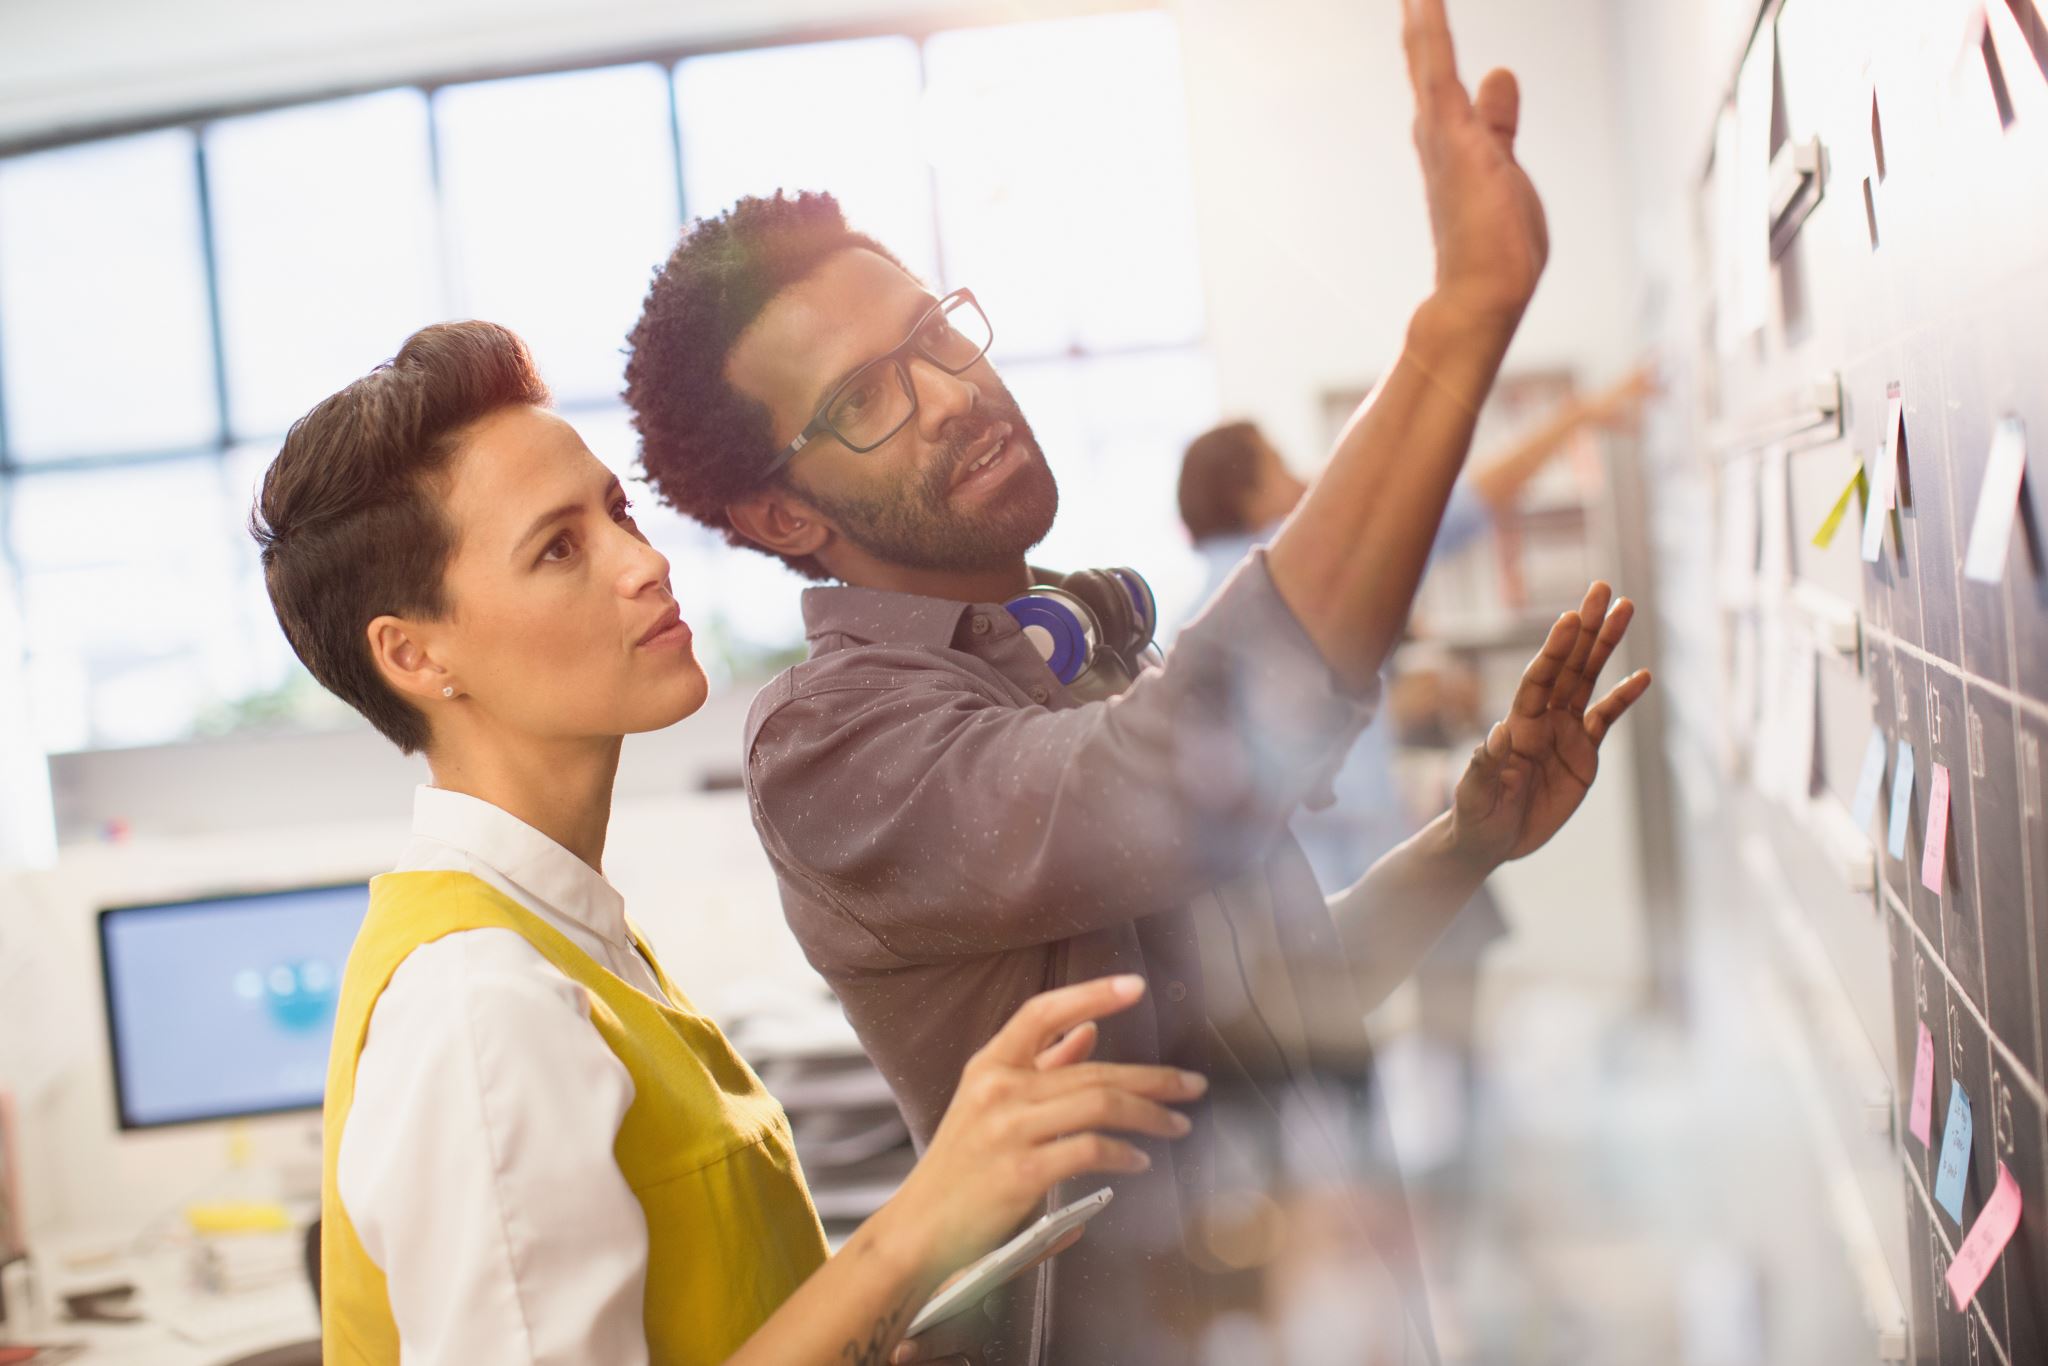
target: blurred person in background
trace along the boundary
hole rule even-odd
[[[1198,1267],[1202,1212],[1238,1193],[1293,1182],[1315,1185],[1380,1254],[1356,1281],[1374,1333],[1354,1343],[1356,1361],[1435,1359],[1399,1177],[1366,1186],[1334,1121],[1371,1067],[1362,1011],[1400,979],[1496,865],[1539,848],[1576,809],[1597,773],[1597,744],[1650,680],[1635,674],[1596,704],[1593,688],[1632,611],[1601,583],[1551,630],[1508,714],[1473,755],[1452,808],[1327,903],[1285,822],[1321,794],[1376,704],[1378,671],[1399,633],[1483,401],[1548,255],[1542,207],[1513,155],[1519,96],[1509,73],[1493,71],[1470,96],[1457,78],[1442,0],[1409,0],[1406,31],[1437,259],[1436,290],[1410,322],[1405,347],[1271,547],[1251,555],[1158,667],[1144,667],[1144,595],[1116,569],[1054,574],[1026,561],[1053,522],[1059,491],[1027,420],[987,356],[994,325],[967,288],[935,295],[823,195],[750,199],[693,227],[655,280],[631,337],[626,381],[649,481],[675,508],[829,586],[803,595],[811,656],[760,692],[746,726],[745,783],[791,926],[893,1088],[919,1143],[929,1140],[966,1057],[1018,1003],[1051,983],[1134,970],[1156,983],[1148,1007],[1103,1023],[1105,1057],[1214,1067],[1194,1133],[1130,1183],[1079,1245],[973,1323],[940,1326],[937,1344],[990,1363],[1188,1361],[1215,1294]],[[1081,599],[1097,629],[1057,674],[1044,605]]]
[[[1412,836],[1441,801],[1411,804],[1397,779],[1396,753],[1402,735],[1423,735],[1436,744],[1472,731],[1479,722],[1478,680],[1472,671],[1444,658],[1436,668],[1389,671],[1382,712],[1361,734],[1332,783],[1334,802],[1319,810],[1302,809],[1290,825],[1326,893],[1350,886],[1384,855]],[[1309,488],[1254,422],[1235,420],[1198,436],[1184,452],[1176,496],[1184,526],[1203,561],[1205,582],[1191,617],[1205,606],[1254,547],[1269,542]],[[1574,395],[1503,453],[1467,472],[1454,484],[1430,552],[1431,559],[1455,554],[1483,536],[1514,509],[1525,486],[1586,430],[1631,428],[1656,384],[1654,368],[1644,365],[1593,396]],[[1477,969],[1488,947],[1507,933],[1507,924],[1492,893],[1482,885],[1416,970],[1423,1031],[1446,1048],[1459,1071],[1457,1095],[1469,1095]]]
[[[830,1257],[781,1106],[664,972],[601,870],[623,735],[661,729],[698,710],[708,687],[670,588],[668,561],[645,541],[618,481],[557,414],[521,340],[500,326],[468,321],[424,328],[388,362],[296,421],[263,480],[252,522],[278,622],[309,671],[407,753],[424,753],[433,781],[415,792],[413,835],[394,872],[379,877],[342,980],[326,1092],[321,1236],[323,1360],[351,1364],[876,1363],[920,1358],[902,1331],[946,1276],[1006,1238],[1054,1184],[1084,1172],[1136,1173],[1149,1159],[1111,1130],[1171,1141],[1190,1126],[1169,1104],[1200,1095],[1204,1079],[1170,1067],[1089,1064],[1098,1019],[1136,1005],[1145,983],[1127,974],[1029,997],[963,1063],[956,1097],[903,1186]]]

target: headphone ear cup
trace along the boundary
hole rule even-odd
[[[1054,588],[1040,586],[1006,603],[1005,608],[1018,623],[1026,637],[1062,684],[1072,684],[1091,665],[1104,637],[1096,613],[1083,596]]]
[[[1121,583],[1133,604],[1133,652],[1141,651],[1151,646],[1156,638],[1158,615],[1156,601],[1148,582],[1136,570],[1123,566],[1118,566],[1106,572]]]
[[[1145,642],[1138,634],[1142,628],[1137,605],[1130,591],[1114,571],[1091,569],[1069,573],[1063,582],[1064,589],[1087,604],[1099,624],[1101,643],[1120,656],[1129,656]]]

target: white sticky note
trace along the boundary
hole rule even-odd
[[[1895,390],[1889,395],[1887,413],[1878,449],[1874,455],[1875,465],[1871,473],[1871,498],[1866,510],[1862,544],[1862,558],[1867,562],[1876,563],[1882,550],[1884,528],[1896,503],[1903,414],[1902,394]]]
[[[1950,777],[1948,769],[1939,762],[1931,765],[1927,820],[1923,843],[1922,884],[1938,896],[1942,894],[1945,883],[1946,852],[1949,815]]]
[[[2024,426],[2019,418],[2010,415],[2000,421],[1994,434],[1983,483],[1973,519],[1964,566],[1966,579],[1989,584],[1999,583],[2004,575],[2012,529],[2017,519],[2017,502],[2025,470],[2026,443]]]
[[[1770,253],[1770,151],[1775,98],[1776,26],[1768,23],[1758,29],[1739,70],[1736,87],[1736,177],[1733,208],[1736,216],[1729,236],[1719,247],[1735,257],[1735,296],[1737,335],[1747,337],[1769,323],[1772,264]]]
[[[1852,817],[1859,831],[1868,831],[1881,788],[1886,759],[1886,739],[1881,728],[1874,726],[1867,745],[1851,808]]]

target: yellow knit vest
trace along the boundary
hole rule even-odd
[[[331,1366],[396,1366],[400,1352],[383,1273],[367,1256],[337,1194],[338,1147],[372,1010],[399,964],[417,947],[457,931],[493,927],[515,931],[589,996],[591,1021],[631,1075],[636,1092],[614,1143],[616,1161],[646,1213],[648,1249],[644,1318],[651,1360],[659,1366],[723,1362],[824,1261],[828,1248],[797,1161],[785,1114],[712,1021],[698,1013],[649,957],[671,1009],[625,983],[536,916],[469,873],[407,871],[373,879],[368,913],[349,957],[338,1004],[325,1098],[322,1250],[323,1359]],[[573,1210],[538,1212],[533,1221],[576,1217]]]

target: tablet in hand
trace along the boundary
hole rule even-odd
[[[936,1324],[978,1303],[986,1294],[1039,1257],[1066,1235],[1104,1209],[1113,1197],[1113,1189],[1105,1187],[1036,1221],[1008,1242],[967,1267],[956,1280],[929,1300],[906,1330],[905,1337],[915,1337]]]

